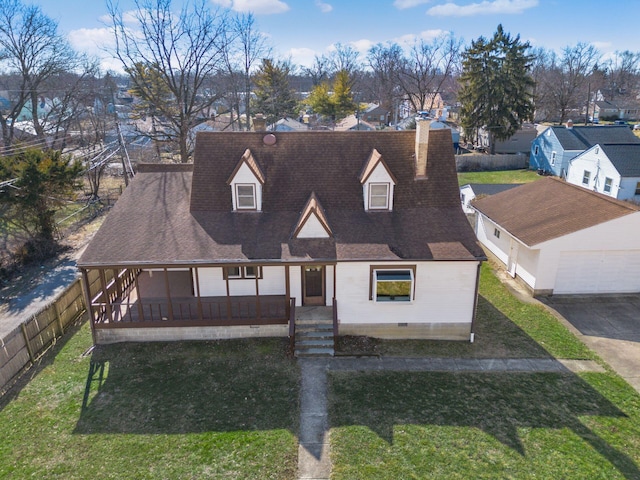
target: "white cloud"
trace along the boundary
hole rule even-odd
[[[427,14],[433,16],[467,16],[505,14],[521,14],[526,10],[538,6],[538,0],[484,0],[481,2],[462,6],[452,2],[441,5],[434,6],[427,10]]]
[[[321,0],[315,0],[315,5],[320,9],[322,13],[328,13],[332,11],[333,10],[333,6],[327,3],[325,3]]]
[[[401,10],[411,8],[424,4],[428,3],[432,0],[395,0],[393,6]]]
[[[112,31],[108,28],[94,28],[92,29],[82,28],[77,30],[72,30],[68,35],[68,41],[74,49],[91,55],[100,56],[104,54],[104,49],[111,47],[115,44]]]
[[[307,48],[293,48],[286,52],[287,56],[291,58],[292,63],[305,67],[311,67],[314,63],[317,52],[314,50]]]
[[[427,30],[423,31],[418,34],[406,34],[400,37],[394,38],[393,41],[405,49],[409,49],[414,45],[416,41],[423,40],[428,43],[439,37],[445,36],[450,34],[450,32],[445,30],[437,29]]]
[[[283,13],[289,10],[290,8],[286,3],[280,0],[210,0],[214,3],[238,12],[251,12],[255,14],[276,14]]]
[[[122,19],[124,24],[138,23],[139,11],[135,10],[129,10],[122,13]],[[103,15],[98,19],[103,23],[108,24],[112,24],[112,19],[110,15]]]
[[[607,50],[611,49],[614,45],[610,42],[606,41],[594,41],[589,43],[599,50]]]

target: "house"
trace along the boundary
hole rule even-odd
[[[502,154],[514,154],[530,151],[532,142],[536,138],[537,132],[535,125],[527,123],[522,125],[512,136],[505,140],[495,140],[495,153]],[[478,132],[477,141],[477,147],[482,149],[491,150],[491,137],[488,130],[484,128],[480,128]]]
[[[205,132],[198,134],[193,164],[143,165],[78,261],[85,287],[95,342],[219,338],[261,336],[289,336],[299,313],[311,306],[323,306],[333,313],[333,336],[354,334],[385,338],[472,339],[479,267],[485,256],[460,206],[450,129],[430,129],[430,122],[419,122],[417,131],[341,132]]]
[[[567,182],[622,200],[640,201],[640,143],[638,144],[597,144],[574,158],[569,163]]]
[[[548,177],[495,195],[473,201],[472,205],[478,213],[475,228],[478,239],[504,265],[511,276],[518,278],[536,295],[640,292],[640,245],[637,240],[640,233],[640,207],[574,185],[554,177]]]
[[[531,169],[544,171],[563,178],[566,177],[570,160],[586,150],[597,144],[611,143],[626,144],[633,144],[640,143],[640,139],[636,137],[628,126],[611,125],[605,126],[574,126],[570,120],[566,126],[550,126],[532,141],[529,164]]]
[[[288,131],[308,131],[309,129],[308,124],[303,123],[300,121],[290,118],[282,118],[273,124],[269,126],[268,130],[273,131],[279,131],[283,132]]]
[[[363,120],[352,114],[346,117],[339,122],[335,126],[335,131],[371,131],[376,130],[376,126]]]
[[[522,184],[480,184],[474,183],[472,184],[467,184],[460,187],[460,197],[463,210],[466,214],[474,214],[475,210],[469,203],[476,198],[480,198],[502,192],[521,185]]]
[[[367,123],[372,125],[383,126],[389,123],[391,113],[388,110],[377,104],[370,103],[366,105],[365,109],[358,114],[361,120]]]

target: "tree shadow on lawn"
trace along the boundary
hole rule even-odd
[[[384,340],[367,337],[339,337],[337,355],[359,355],[366,356],[377,355],[387,357],[399,356],[406,357],[510,358],[553,358],[550,354],[509,318],[502,313],[489,301],[479,294],[477,308],[476,321],[474,325],[475,339],[473,343],[466,341],[418,340]]]
[[[569,429],[616,467],[627,478],[640,478],[640,471],[632,458],[617,449],[598,436],[580,420],[581,416],[627,417],[628,416],[578,376],[568,373],[383,373],[379,372],[363,373],[331,372],[329,378],[330,427],[364,425],[389,443],[393,443],[394,426],[405,424],[477,428],[491,435],[505,445],[525,456],[526,452],[518,433],[519,428],[550,429]]]
[[[254,339],[209,342],[134,343],[98,346],[92,356],[81,414],[74,432],[84,434],[101,433],[168,434],[257,430],[286,429],[297,433],[299,373],[296,363],[285,356],[286,342],[281,339]]]

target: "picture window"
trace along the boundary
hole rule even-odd
[[[408,302],[412,301],[412,294],[414,290],[413,286],[414,282],[414,273],[412,269],[386,269],[382,270],[374,270],[373,275],[373,286],[374,300],[377,302]]]

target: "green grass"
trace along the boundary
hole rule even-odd
[[[299,372],[296,362],[287,358],[285,339],[263,339],[210,342],[136,343],[103,346],[84,356],[92,341],[88,325],[66,335],[18,385],[0,400],[0,479],[81,479],[133,478],[140,479],[296,479],[298,419]],[[329,405],[333,480],[426,478],[433,479],[505,478],[522,479],[640,479],[640,395],[607,367],[604,373],[559,374],[549,373],[329,372]],[[543,308],[516,300],[485,264],[482,271],[475,342],[378,342],[379,354],[489,358],[550,357],[600,360]]]
[[[469,172],[458,172],[458,182],[460,186],[471,183],[490,184],[527,183],[535,181],[541,178],[535,171],[526,169],[521,169],[517,170],[495,171]]]
[[[295,362],[286,358],[284,340],[126,344],[103,347],[86,357],[81,354],[92,344],[89,329],[86,325],[65,345],[46,357],[44,364],[30,382],[4,402],[0,415],[0,479],[38,478],[91,479],[120,478],[152,479],[255,478],[294,479],[297,466],[298,385],[299,375]]]
[[[561,374],[551,373],[358,373],[332,372],[329,377],[332,472],[332,480],[420,478],[438,479],[499,478],[528,479],[607,479],[640,478],[640,395],[607,367],[606,373]],[[509,356],[575,358],[600,360],[551,315],[538,306],[518,301],[496,278],[488,265],[484,265],[481,278],[475,344],[451,342],[407,342],[411,354],[475,357]],[[400,353],[401,343],[382,342],[377,344],[380,354]]]

